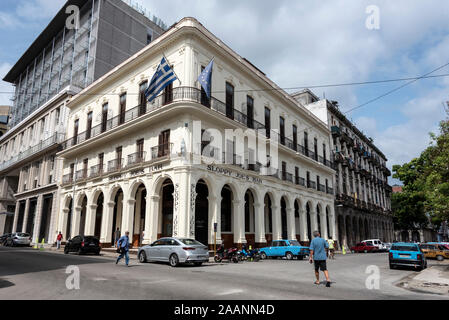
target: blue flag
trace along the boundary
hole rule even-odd
[[[164,90],[167,86],[174,82],[177,78],[174,72],[168,63],[164,56],[160,64],[157,69],[145,93],[146,97],[150,103],[157,97],[160,92]]]
[[[200,75],[198,79],[198,80],[202,87],[205,91],[209,99],[211,98],[211,87],[212,75],[212,71],[214,62],[214,58],[209,64],[203,71]]]

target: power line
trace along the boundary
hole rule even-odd
[[[365,85],[386,83],[406,81],[410,81],[414,82],[421,79],[427,79],[434,78],[449,77],[449,73],[445,74],[433,75],[429,75],[434,72],[429,73],[426,75],[418,77],[399,78],[393,79],[379,80],[359,82],[341,83],[331,84],[315,85],[307,86],[289,87],[283,88],[261,89],[236,90],[233,92],[260,92],[267,91],[265,92],[276,91],[296,90],[305,89],[311,89],[324,88],[337,87],[352,86]],[[101,95],[118,95],[120,94],[104,93],[89,94],[87,93],[81,93],[77,95],[84,95],[88,96],[90,95],[94,96]],[[0,94],[14,94],[14,92],[0,92]],[[212,93],[223,93],[226,91],[212,91]],[[128,93],[128,95],[139,95],[139,93]],[[28,93],[25,95],[33,95],[32,93]],[[26,94],[18,94],[19,97]],[[436,69],[438,70],[443,67]],[[404,85],[411,84],[409,83]]]

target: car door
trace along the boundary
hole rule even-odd
[[[147,259],[150,260],[154,261],[158,261],[161,259],[160,252],[162,240],[157,240],[159,241],[156,241],[146,250],[147,254]]]
[[[78,251],[81,245],[81,237],[79,236],[77,236],[73,238],[70,244],[70,251],[74,251],[74,252]]]
[[[285,256],[287,251],[289,251],[288,247],[288,243],[285,241],[279,241],[278,254],[278,256],[284,257]]]
[[[277,241],[273,241],[270,247],[267,248],[266,252],[267,256],[272,257],[274,257],[276,255]]]
[[[161,261],[168,262],[169,262],[169,258],[174,251],[175,245],[175,241],[172,239],[166,239],[162,241],[160,248],[160,253]]]

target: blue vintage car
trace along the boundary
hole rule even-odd
[[[424,254],[421,249],[419,245],[414,243],[394,243],[391,248],[389,252],[389,262],[390,270],[398,266],[407,266],[417,268],[421,270],[427,267],[427,261]]]
[[[299,242],[295,240],[276,240],[272,242],[270,247],[260,248],[261,259],[266,259],[269,257],[286,257],[287,260],[291,260],[296,257],[300,260],[309,255],[309,248],[307,247],[301,246]]]

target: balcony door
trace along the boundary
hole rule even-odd
[[[226,116],[231,119],[234,119],[234,88],[231,84],[227,82],[226,85]]]
[[[170,149],[169,151],[170,139],[170,130],[166,130],[159,135],[159,140],[158,157],[163,157],[169,155]]]
[[[146,81],[142,83],[141,82],[139,89],[139,116],[141,116],[147,112],[147,102],[145,94],[146,91],[148,86],[148,82]]]
[[[90,139],[91,137],[92,124],[93,118],[93,112],[89,112],[87,116],[86,137],[86,139]]]
[[[107,127],[108,109],[108,105],[107,103],[103,105],[102,112],[102,116],[101,129],[102,133],[106,131]]]

